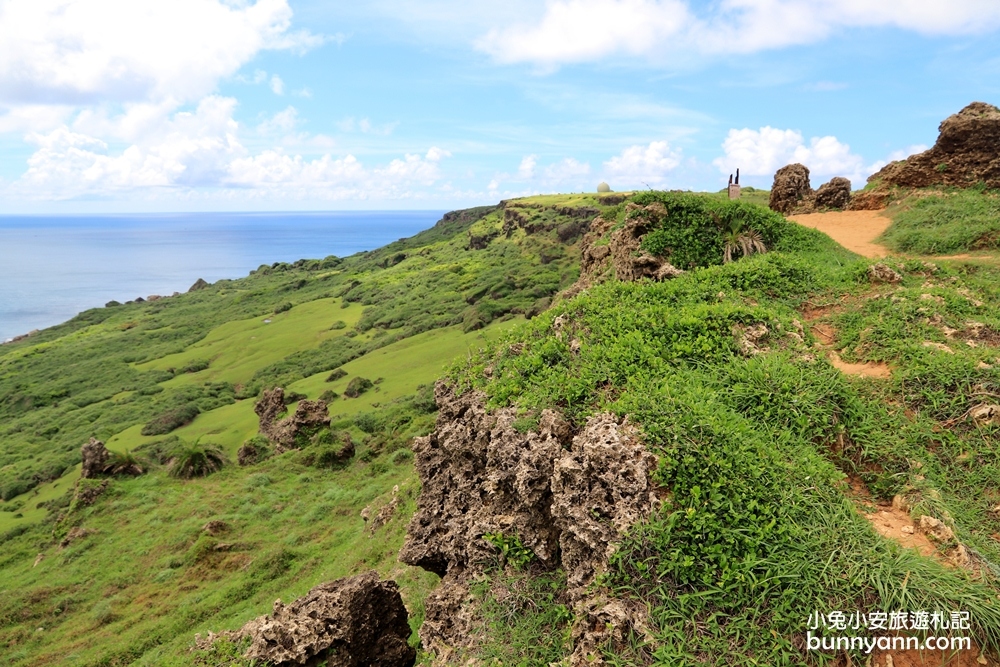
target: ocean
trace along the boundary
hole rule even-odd
[[[376,248],[430,227],[441,218],[443,211],[210,213],[62,216],[0,216],[0,342],[33,330],[56,325],[87,309],[115,300],[123,302],[137,298],[186,291],[199,277],[211,282],[224,278],[241,278],[262,264],[347,255]]]

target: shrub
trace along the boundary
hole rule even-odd
[[[338,320],[330,326],[330,330],[341,330],[346,328],[347,324],[342,320]]]
[[[667,214],[654,222],[654,228],[642,239],[641,248],[651,254],[668,258],[675,267],[686,269],[716,265],[723,262],[727,239],[735,234],[752,235],[761,245],[771,248],[792,225],[779,214],[759,205],[737,201],[724,200],[688,193],[643,192],[635,196],[634,201],[641,206],[663,204]],[[625,216],[648,215],[643,211],[625,212]]]
[[[274,308],[274,314],[278,314],[289,311],[293,308],[293,304],[289,302],[284,302]]]
[[[172,459],[169,470],[171,476],[183,479],[191,479],[197,477],[204,477],[220,470],[225,465],[225,456],[219,448],[213,445],[199,445],[195,444],[181,448]]]
[[[179,373],[195,373],[206,369],[210,366],[210,361],[205,359],[200,359],[198,360],[194,360],[179,369]]]
[[[354,422],[357,427],[364,432],[369,434],[373,434],[381,428],[382,424],[378,414],[374,412],[367,412],[363,413],[359,413],[354,419]]]
[[[357,398],[371,388],[373,384],[371,380],[358,376],[351,380],[344,391],[344,396],[351,398]]]
[[[253,465],[269,458],[273,453],[270,443],[264,436],[256,435],[243,443],[238,451],[237,456],[238,464],[241,466]]]
[[[114,620],[114,614],[109,601],[105,600],[101,600],[95,604],[91,611],[91,619],[98,625],[105,625]]]
[[[142,474],[144,470],[139,461],[135,456],[126,450],[123,452],[111,451],[104,469],[105,474],[109,474],[115,476],[137,476]]]
[[[141,434],[145,436],[162,435],[166,434],[193,421],[200,411],[197,405],[191,403],[172,409],[160,415],[149,422],[142,428]]]
[[[337,368],[330,373],[326,378],[325,382],[334,382],[348,375],[348,373],[341,368]]]
[[[330,403],[335,400],[341,396],[336,392],[331,390],[327,390],[320,394],[319,399],[325,402]]]

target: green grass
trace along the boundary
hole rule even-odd
[[[914,195],[901,200],[890,209],[893,222],[878,240],[897,252],[929,255],[1000,249],[1000,197],[993,193],[972,189],[932,195]]]
[[[1000,270],[988,264],[892,262],[904,279],[900,285],[872,286],[865,275],[869,264],[815,231],[795,227],[747,203],[731,204],[709,196],[640,193],[639,202],[681,203],[711,234],[685,235],[668,214],[645,249],[661,253],[686,252],[694,269],[669,282],[604,283],[539,315],[534,307],[576,280],[580,220],[597,210],[623,217],[626,209],[589,194],[536,197],[447,217],[431,230],[368,254],[261,267],[249,277],[158,302],[93,310],[0,351],[0,496],[0,570],[0,646],[9,665],[221,665],[236,657],[238,646],[198,655],[189,652],[195,632],[230,630],[325,581],[372,568],[399,582],[416,631],[436,577],[395,560],[420,490],[409,442],[434,427],[433,381],[445,370],[461,387],[485,390],[491,406],[519,407],[519,428],[533,429],[543,408],[556,408],[578,425],[600,411],[630,417],[660,462],[653,478],[667,493],[655,514],[627,532],[593,591],[649,613],[647,627],[604,649],[608,664],[804,665],[830,663],[834,656],[806,655],[800,644],[808,614],[817,610],[967,610],[973,615],[975,640],[994,651],[1000,646],[1000,609],[997,586],[906,550],[876,534],[847,492],[846,476],[862,480],[878,500],[904,494],[915,509],[947,520],[988,569],[1000,567],[1000,517],[989,510],[1000,503],[999,428],[961,419],[969,408],[1000,393]],[[472,584],[479,642],[472,656],[486,663],[548,665],[566,656],[574,620],[561,571],[544,571],[516,536],[490,535],[508,559]],[[256,393],[273,385],[315,399],[332,390],[331,427],[304,448],[240,469],[235,450],[257,434]],[[93,435],[151,467],[141,478],[116,478],[91,508],[72,500],[80,445]],[[801,311],[816,304],[838,304],[825,318],[839,330],[836,345],[844,359],[889,362],[889,380],[863,380],[841,375],[814,348]],[[720,239],[703,214],[745,212],[773,251],[721,265]],[[208,476],[185,480],[169,477],[166,459],[181,449],[218,447],[229,462]],[[200,411],[191,422],[162,435],[141,435],[146,424],[191,405]],[[396,485],[402,501],[392,521],[371,535],[360,512],[388,504]],[[946,207],[974,213],[994,200],[956,194]],[[345,387],[356,376],[374,381],[359,398],[343,398]],[[357,447],[351,462],[335,461],[345,433]],[[749,349],[740,332],[762,323],[768,331]],[[231,530],[213,537],[201,529],[210,520],[225,521]],[[59,544],[74,526],[91,531],[63,549]],[[952,354],[924,346],[925,341],[948,345]]]

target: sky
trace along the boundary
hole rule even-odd
[[[974,100],[1000,104],[1000,2],[993,0],[507,0],[503,3],[480,0],[0,0],[0,214],[253,210],[448,209],[538,193],[593,191],[602,180],[616,190],[653,189],[719,190],[738,167],[745,185],[769,188],[775,170],[794,161],[810,167],[814,187],[834,176],[848,176],[857,190],[880,166],[933,145],[939,122]]]

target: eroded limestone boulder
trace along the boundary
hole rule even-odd
[[[89,442],[81,447],[82,464],[81,473],[81,478],[88,479],[96,478],[104,474],[110,455],[103,442],[91,437]]]
[[[803,202],[807,202],[812,199],[813,193],[810,182],[809,169],[800,163],[794,163],[781,168],[776,172],[770,193],[769,206],[772,210],[785,214],[790,214],[801,206]]]
[[[204,648],[216,639],[223,636],[233,640],[249,639],[251,644],[243,656],[279,667],[290,667],[294,665],[338,667],[410,667],[415,663],[416,653],[407,643],[410,633],[406,611],[396,583],[392,581],[380,581],[376,571],[319,584],[304,596],[287,605],[278,600],[274,604],[273,613],[250,621],[238,631],[209,636],[207,640],[198,639],[197,646]]]
[[[813,197],[813,202],[816,209],[833,209],[844,210],[850,205],[851,199],[851,181],[843,177],[834,177],[828,182],[823,184],[816,191]]]
[[[321,400],[303,400],[299,402],[294,413],[283,419],[278,418],[285,413],[284,390],[278,387],[270,390],[265,390],[261,398],[254,407],[260,421],[259,431],[274,445],[278,453],[297,448],[299,438],[311,436],[322,428],[329,426],[330,420],[326,402]]]

